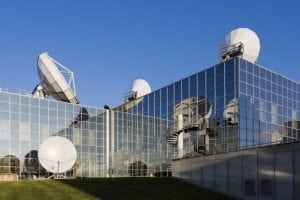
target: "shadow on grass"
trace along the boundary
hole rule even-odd
[[[89,194],[95,197],[103,200],[120,199],[125,199],[123,200],[132,199],[162,199],[166,200],[167,199],[177,200],[187,199],[191,200],[196,199],[198,200],[203,199],[230,199],[229,197],[213,192],[191,184],[174,178],[99,178],[95,179],[84,179],[62,180],[56,180]]]

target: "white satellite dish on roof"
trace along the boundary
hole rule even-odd
[[[224,61],[231,57],[239,56],[246,60],[247,60],[251,62],[257,62],[257,59],[259,55],[260,49],[260,41],[256,33],[251,30],[247,28],[238,28],[234,30],[233,30],[228,34],[226,36],[224,40],[221,45],[221,53],[220,51],[221,60]]]
[[[33,96],[42,98],[46,95],[51,95],[57,100],[71,103],[78,104],[79,102],[76,96],[75,85],[74,80],[74,76],[73,72],[68,69],[49,56],[46,52],[39,55],[38,60],[38,72],[41,82],[35,89],[33,92]],[[68,82],[63,75],[63,74],[69,76]],[[61,69],[60,71],[58,68],[59,66]]]
[[[126,94],[125,95],[125,99],[127,103],[126,105],[125,103],[125,109],[127,110],[137,105],[143,100],[143,96],[147,95],[147,94],[151,93],[151,88],[148,82],[143,79],[137,79],[135,80],[134,80],[131,86],[130,92]]]
[[[73,143],[69,140],[63,137],[59,136],[54,136],[45,140],[40,146],[38,152],[38,157],[39,161],[44,168],[48,171],[56,174],[63,173],[71,169],[75,163],[77,158],[77,154],[76,149]]]
[[[148,82],[143,79],[137,79],[133,81],[131,88],[131,93],[133,94],[134,92],[134,98],[138,99],[139,98],[151,92],[151,88]]]

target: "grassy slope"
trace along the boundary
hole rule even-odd
[[[226,197],[173,178],[114,178],[112,179],[87,179],[65,180],[49,180],[31,181],[9,182],[0,182],[0,199],[27,200],[53,199],[57,200],[78,199],[101,199],[105,200],[114,199],[153,199],[157,200],[162,199],[174,199],[187,200],[198,199],[196,200],[205,199],[227,199]]]

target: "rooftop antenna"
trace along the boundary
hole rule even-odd
[[[78,104],[79,102],[76,96],[76,93],[74,77],[74,73],[54,59],[49,56],[47,52],[39,54],[37,63],[38,67],[38,74],[40,78],[41,82],[37,85],[32,93],[33,96],[39,98],[45,98],[46,95],[52,96],[57,100],[71,103]],[[67,81],[65,77],[69,78]]]
[[[224,40],[221,45],[220,52],[220,58],[223,62],[233,57],[239,56],[240,57],[253,63],[257,62],[257,59],[259,55],[260,49],[260,41],[256,33],[251,30],[247,28],[237,28],[228,33],[224,39]]]
[[[151,93],[151,88],[148,82],[143,79],[137,79],[133,81],[130,91],[124,95],[125,103],[126,101],[125,108],[127,110],[128,110],[137,105],[143,100],[143,96],[147,95],[147,94]]]

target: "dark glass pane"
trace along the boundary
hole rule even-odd
[[[247,75],[247,83],[252,85],[253,83],[253,75],[249,73]]]
[[[212,89],[214,89],[214,80],[216,79],[210,79],[208,80],[207,81],[207,90]]]
[[[272,73],[272,83],[277,83],[277,75],[274,73]]]
[[[216,109],[219,109],[224,108],[224,98],[217,98],[216,103]]]
[[[267,81],[266,82],[266,89],[267,91],[271,91],[271,82]]]
[[[241,82],[240,85],[240,92],[246,94],[246,84]],[[227,88],[226,90],[226,95],[227,93]]]
[[[244,70],[245,72],[247,68],[246,67],[246,61],[242,59],[239,59],[240,63],[239,65],[240,69]]]
[[[161,95],[160,94],[160,90],[159,90],[155,92],[155,108],[159,108],[160,106]]]
[[[251,85],[247,85],[247,94],[250,96],[254,95],[253,94],[253,86]]]
[[[246,72],[244,71],[240,71],[240,80],[244,82],[246,82],[247,76],[246,77]]]
[[[149,98],[149,111],[151,114],[151,111],[154,111],[154,93],[150,93]]]
[[[223,97],[224,95],[224,87],[223,86],[221,87],[216,88],[216,98]]]
[[[266,79],[270,81],[271,81],[271,72],[270,71],[266,71]]]
[[[266,75],[266,70],[262,68],[260,68],[260,77],[264,79],[265,79]]]
[[[181,81],[177,82],[175,84],[175,104],[179,103],[181,100]]]
[[[198,95],[201,96],[205,96],[205,82],[199,82],[198,85]]]
[[[214,99],[214,90],[208,90],[207,93],[207,98],[211,100]]]
[[[230,71],[232,72],[227,72],[225,75],[225,82],[228,83],[235,81],[234,80],[234,71]]]
[[[226,62],[225,63],[225,73],[230,71],[234,71],[234,67],[235,59],[232,59]]]
[[[229,83],[231,84],[226,84],[225,87],[226,91],[226,95],[233,94],[234,92],[234,88],[235,84],[233,83]]]
[[[247,72],[253,74],[253,64],[249,62],[247,62]]]
[[[198,86],[194,85],[190,87],[190,97],[197,96],[197,87]]]
[[[216,76],[218,76],[224,74],[224,64],[223,63],[216,66]]]
[[[198,82],[205,81],[205,71],[201,72],[198,74]]]
[[[197,75],[194,75],[190,77],[190,87],[196,85],[197,83]]]
[[[165,87],[161,89],[161,106],[166,106],[167,102],[167,87]]]
[[[189,88],[183,88],[182,91],[182,100],[183,100],[189,97]]]
[[[224,85],[224,76],[218,76],[216,79],[216,87],[218,87]]]
[[[260,68],[258,66],[254,65],[254,75],[259,76],[260,76],[260,74],[259,71],[260,73]]]
[[[167,89],[168,95],[168,104],[173,104],[174,102],[174,85],[173,84],[169,86],[168,87],[168,91]]]
[[[214,77],[214,67],[207,69],[206,73],[207,71],[207,79],[213,79]]]
[[[190,79],[186,78],[182,80],[182,89],[188,88],[189,86],[189,80]]]

